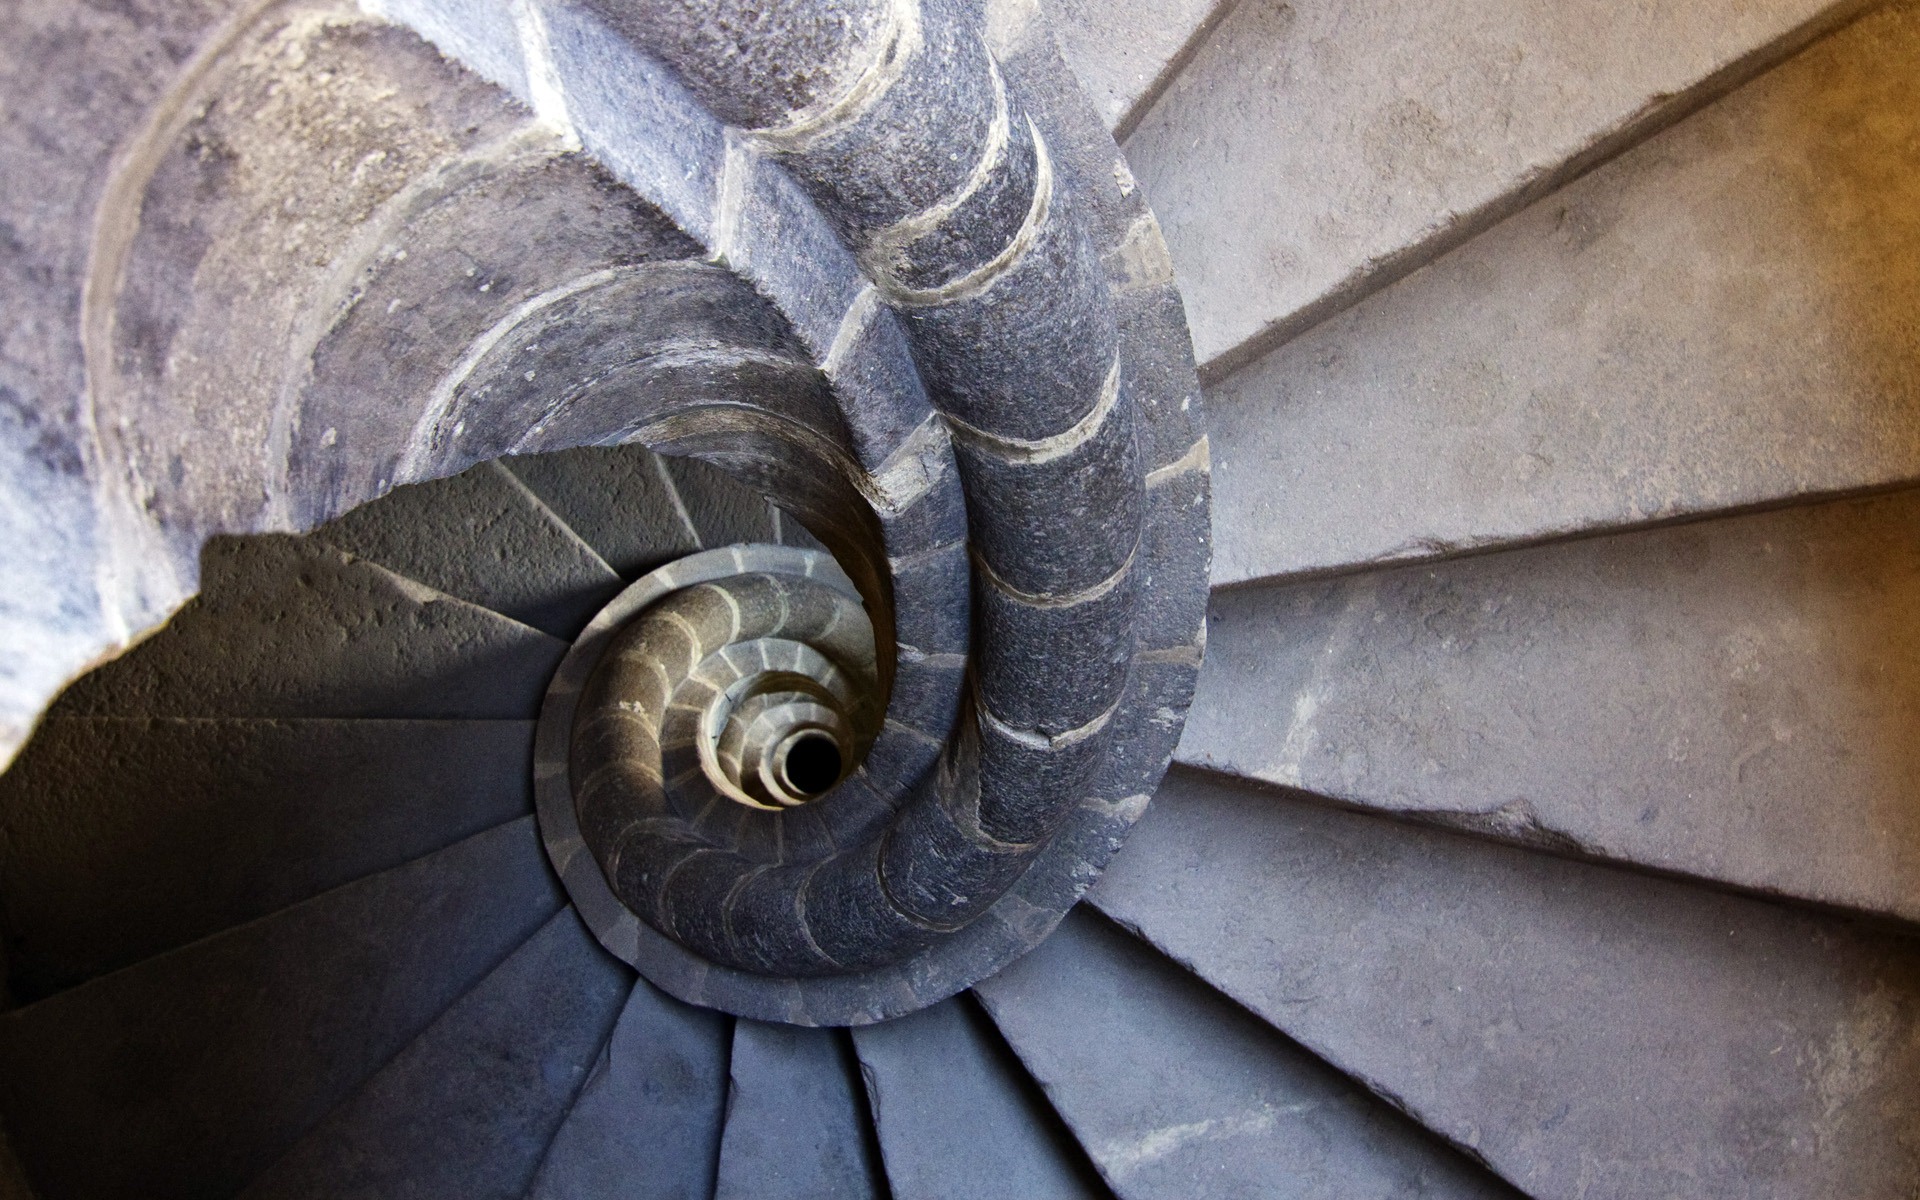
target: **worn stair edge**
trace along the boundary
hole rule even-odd
[[[1087,910],[1075,910],[1040,948],[976,989],[998,1026],[1071,1126],[1117,1195],[1129,1200],[1203,1200],[1269,1193],[1275,1180],[1288,1180],[1288,1195],[1330,1199],[1354,1196],[1514,1197],[1510,1187],[1383,1104],[1179,966]]]
[[[1911,66],[1920,49],[1920,11],[1901,3],[1881,9],[1281,348],[1207,393],[1216,503],[1214,585],[1310,577],[1907,486],[1920,478],[1920,348],[1911,324],[1920,302],[1920,91]]]
[[[0,780],[0,909],[13,944],[8,974],[16,1000],[32,999],[295,904],[342,884],[419,858],[531,812],[532,723],[246,719],[84,718],[49,717],[17,763]]]
[[[1155,202],[1185,298],[1203,382],[1210,384],[1869,11],[1874,0],[1803,0],[1735,11],[1583,9],[1545,3],[1526,11],[1467,4],[1373,13],[1373,25],[1355,29],[1356,14],[1248,0],[1229,15],[1126,141],[1134,173]],[[1479,161],[1495,151],[1505,159],[1490,167]]]
[[[1514,841],[1910,923],[1920,918],[1920,751],[1910,733],[1920,721],[1920,552],[1910,535],[1920,515],[1918,490],[1313,582],[1216,594],[1211,607],[1208,657],[1177,758],[1179,762]]]
[[[443,593],[493,611],[568,642],[621,587],[620,575],[512,472],[496,462],[486,462],[450,478],[401,487],[322,526],[309,536]]]
[[[372,717],[439,719],[526,719],[536,716],[548,681],[568,643],[489,610],[449,596],[312,540],[280,534],[211,540],[203,556],[203,590],[166,626],[124,656],[79,679],[55,704],[61,714],[101,716]]]
[[[846,1030],[779,1025],[741,1019],[735,1021],[729,1069],[729,1088],[714,1200],[888,1200],[890,1194],[870,1122],[857,1062]]]
[[[131,1198],[154,1200],[231,1194],[257,1174],[561,909],[563,901],[528,816],[403,866],[344,886],[288,909],[105,976],[0,1017],[0,1112],[44,1200]]]
[[[1915,942],[1773,904],[1236,788],[1176,771],[1092,898],[1096,906],[1329,1062],[1448,1138],[1471,1148],[1529,1194],[1826,1197],[1905,1200],[1920,1166],[1920,950]]]
[[[615,1194],[633,1200],[682,1200],[713,1195],[726,1105],[731,1018],[681,1003],[637,979],[604,1049],[550,1146],[528,1195],[530,1200],[598,1200]]]
[[[458,1196],[466,1200],[518,1200],[528,1189],[543,1155],[610,1033],[633,978],[630,971],[604,951],[570,908],[563,908],[240,1194],[252,1200],[389,1196]]]
[[[888,1179],[895,1194],[915,1200],[1051,1200],[1095,1200],[1110,1196],[1090,1161],[973,998],[962,995],[893,1021],[853,1028],[852,1033]]]
[[[1189,62],[1211,32],[1240,0],[1047,0],[1044,5],[1063,59],[1072,68],[1098,115],[1118,140],[1123,140]]]

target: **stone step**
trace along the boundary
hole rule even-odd
[[[564,905],[529,815],[412,863],[333,890],[293,907],[0,1016],[0,1115],[43,1200],[167,1200],[231,1195],[257,1175],[533,933]]]
[[[741,1019],[735,1022],[730,1064],[730,1084],[714,1200],[876,1200],[889,1195],[876,1147],[851,1042],[845,1030],[804,1028]]]
[[[25,1002],[292,905],[353,880],[400,865],[531,812],[532,722],[115,719],[51,717],[19,760],[0,780],[0,901],[11,943],[8,982],[15,1002]]]
[[[1123,1200],[1211,1200],[1276,1194],[1276,1181],[1286,1180],[1284,1195],[1322,1200],[1362,1196],[1509,1197],[1507,1188],[1165,958],[1084,910],[1073,912],[1039,948],[976,988],[992,1017]],[[1191,925],[1200,938],[1220,926]]]
[[[1052,26],[1062,57],[1075,72],[1100,118],[1121,138],[1126,135],[1204,41],[1207,34],[1234,6],[1235,0],[1046,0],[1043,8]],[[1019,0],[995,0],[1005,5]]]
[[[1220,24],[1127,140],[1125,150],[1158,215],[1185,299],[1204,378],[1215,378],[1468,237],[1595,163],[1771,65],[1869,7],[1865,0],[1744,0],[1623,7],[1598,0],[1457,0],[1375,6],[1243,0]]]
[[[1175,771],[1094,893],[1095,904],[1314,1052],[1481,1157],[1529,1195],[1906,1200],[1920,1167],[1920,945],[1784,906],[1616,868],[1575,862]]]
[[[569,642],[621,587],[620,576],[512,473],[496,463],[484,463],[452,478],[402,487],[316,530],[313,537],[448,595],[481,606]]]
[[[1775,894],[1920,922],[1920,628],[1912,618],[1920,608],[1920,490],[1589,539],[1324,581],[1216,593],[1207,654],[1178,761],[1560,851],[1625,861]]]
[[[362,717],[460,719],[532,719],[567,643],[479,606],[461,601],[310,539],[269,535],[211,541],[203,557],[203,592],[161,630],[130,652],[74,683],[54,710],[70,715],[174,717]]]
[[[612,447],[594,447],[502,460],[503,465],[624,578],[630,580],[701,548],[700,540],[665,461],[639,445]]]
[[[319,1200],[382,1196],[458,1197],[462,1200],[521,1200],[612,1028],[634,976],[601,948],[571,909],[563,909],[242,1193],[245,1200]]]
[[[968,997],[955,997],[905,1017],[852,1030],[893,1196],[918,1200],[1096,1200],[1110,1195],[1089,1161],[979,1007]]]
[[[1920,223],[1920,8],[1908,2],[1878,11],[1209,389],[1217,584],[1331,572],[1914,481],[1920,471]]]
[[[686,1200],[712,1196],[726,1104],[731,1020],[718,1012],[687,1006],[658,991],[643,979],[636,981],[607,1045],[553,1141],[528,1194],[530,1200]]]

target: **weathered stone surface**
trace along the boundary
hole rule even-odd
[[[702,547],[663,460],[640,445],[596,447],[502,460],[503,464],[624,578],[633,579]]]
[[[1217,497],[1215,584],[1436,555],[1816,494],[1884,486],[1920,478],[1920,196],[1920,7],[1901,3],[1871,15],[1208,390]]]
[[[1920,913],[1920,630],[1920,552],[1911,533],[1920,519],[1920,493],[1911,492],[1565,543],[1331,581],[1216,595],[1207,662],[1179,755],[1182,761],[1520,840],[1916,920]]]
[[[613,1195],[638,1200],[696,1200],[713,1194],[726,1102],[730,1022],[720,1014],[681,1004],[641,980],[636,981],[607,1045],[553,1141],[529,1194],[530,1200],[602,1200]]]
[[[531,812],[532,725],[520,722],[196,720],[55,717],[45,722],[24,755],[0,780],[0,907],[11,944],[9,981],[15,1000],[24,1001],[259,917],[378,871],[394,867]]]
[[[725,472],[696,458],[664,457],[660,461],[674,484],[686,517],[695,532],[699,548],[709,549],[745,542],[771,543],[777,540],[773,514],[765,498],[741,485]]]
[[[1332,809],[1180,773],[1171,778],[1093,896],[1098,905],[1325,1059],[1397,1102],[1425,1125],[1471,1148],[1530,1195],[1905,1199],[1920,1168],[1920,956],[1911,942],[1765,902]]]
[[[0,1017],[0,1105],[18,1151],[45,1200],[228,1196],[256,1175],[555,913],[563,903],[528,817],[418,860]]]
[[[995,1020],[1123,1200],[1193,1200],[1273,1194],[1283,1179],[1286,1196],[1332,1200],[1358,1196],[1509,1197],[1512,1191],[1153,951],[1084,911],[1070,914],[1042,947],[977,988]]]
[[[855,1028],[853,1034],[893,1196],[921,1200],[1091,1200],[1106,1194],[1085,1157],[977,1005],[971,999],[957,997],[891,1022]]]
[[[108,646],[124,640],[123,620],[158,614],[121,612],[117,581],[92,570],[104,544],[126,533],[127,511],[98,503],[101,468],[89,449],[80,311],[96,214],[116,151],[139,130],[149,109],[206,32],[234,7],[230,0],[187,0],[178,4],[93,6],[58,0],[22,0],[6,10],[8,34],[0,48],[0,162],[0,292],[6,296],[6,321],[0,324],[0,506],[0,546],[6,547],[8,586],[0,589],[0,643],[9,648],[0,664],[0,763],[25,740],[46,698]]]
[[[1216,374],[1469,236],[1533,196],[1770,63],[1866,6],[1856,0],[1797,0],[1621,6],[1596,2],[1457,0],[1356,10],[1338,3],[1247,0],[1227,17],[1126,142],[1131,166],[1156,206],[1184,293],[1199,361]]]
[[[451,479],[403,487],[322,527],[314,537],[427,586],[569,641],[620,588],[620,576],[512,474],[496,463],[485,463]]]
[[[436,1196],[480,1200],[517,1200],[525,1194],[544,1154],[614,1023],[633,976],[598,945],[573,912],[561,911],[240,1194],[250,1200],[336,1200],[349,1197]]]
[[[735,1023],[724,1136],[721,1144],[715,1200],[861,1200],[888,1195],[867,1117],[851,1043],[843,1030],[809,1029],[740,1019]]]
[[[531,628],[315,542],[280,535],[210,542],[203,565],[204,591],[165,628],[133,651],[77,682],[60,700],[60,710],[70,715],[180,717],[285,717],[518,719],[536,716],[543,689],[567,644]]]
[[[1073,69],[1102,120],[1123,137],[1203,41],[1207,30],[1234,7],[1231,0],[1047,0],[1044,6],[1063,57]]]

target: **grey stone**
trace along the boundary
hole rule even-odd
[[[672,560],[700,550],[702,543],[663,459],[640,445],[593,447],[503,460],[503,464],[625,579],[634,579]]]
[[[976,1004],[967,997],[954,997],[914,1014],[852,1031],[892,1193],[903,1200],[1093,1200],[1106,1194],[1082,1152]]]
[[[616,572],[512,474],[496,463],[487,463],[433,484],[402,487],[322,527],[312,536],[451,596],[464,600],[569,641],[622,586]]]
[[[719,1014],[681,1004],[639,979],[634,986],[607,1045],[553,1141],[529,1194],[530,1200],[603,1200],[614,1195],[636,1200],[705,1200],[713,1194],[726,1103],[730,1021]]]
[[[0,546],[5,546],[8,586],[0,589],[0,643],[8,648],[0,667],[0,763],[23,743],[50,695],[126,636],[122,623],[151,624],[182,598],[177,593],[143,606],[128,576],[102,575],[103,548],[137,521],[127,509],[103,502],[100,464],[87,447],[85,366],[79,318],[97,212],[116,152],[137,133],[152,105],[205,33],[230,13],[232,0],[188,0],[175,4],[92,7],[59,0],[22,0],[7,9],[8,34],[0,48],[0,162],[0,289],[6,296],[6,321],[0,324],[0,480]]]
[[[1920,309],[1920,95],[1920,8],[1907,3],[1881,9],[1208,390],[1217,504],[1215,584],[1328,572],[1920,479],[1920,346],[1911,315]]]
[[[54,717],[46,721],[22,758],[0,780],[0,906],[12,944],[10,984],[17,1000],[29,1000],[286,907],[353,880],[399,865],[531,812],[532,725],[525,722],[198,720]]]
[[[1530,843],[1903,918],[1920,919],[1920,669],[1920,550],[1913,539],[1920,493],[1910,492],[1546,546],[1330,581],[1216,595],[1207,661],[1179,755],[1181,761]]]
[[[1127,1200],[1198,1200],[1271,1194],[1282,1179],[1287,1196],[1331,1200],[1356,1196],[1509,1197],[1511,1191],[1181,969],[1084,910],[1069,914],[1046,943],[977,989],[989,1011],[1119,1196]]]
[[[1864,8],[1857,0],[1771,0],[1631,7],[1595,2],[1463,0],[1355,9],[1332,0],[1247,0],[1226,17],[1125,143],[1130,163],[1159,213],[1186,301],[1198,360],[1214,376],[1476,232],[1551,187],[1780,59]]]
[[[517,1200],[526,1194],[542,1158],[611,1030],[633,976],[598,946],[572,910],[562,910],[240,1194],[252,1200],[353,1200],[389,1196],[460,1197],[464,1200]]]
[[[1298,801],[1176,772],[1094,894],[1095,903],[1323,1058],[1478,1155],[1530,1195],[1905,1199],[1920,1174],[1920,959],[1912,942],[1774,904]]]
[[[95,716],[519,719],[532,717],[566,643],[478,606],[454,599],[321,544],[280,535],[210,542],[203,566],[204,591],[158,635],[75,684],[60,701],[60,712]]]
[[[21,1158],[45,1200],[122,1197],[152,1199],[231,1194],[258,1174],[556,912],[563,903],[528,816],[422,859],[328,892],[310,901],[0,1016],[0,1107]]]
[[[838,1200],[888,1195],[875,1150],[852,1048],[845,1030],[806,1029],[741,1019],[736,1022],[730,1064],[730,1088],[714,1200]]]
[[[660,460],[674,484],[686,517],[695,532],[699,548],[710,549],[740,543],[776,543],[777,531],[772,510],[765,498],[742,485],[724,471],[697,459],[682,457],[664,457]]]
[[[1097,113],[1122,138],[1182,68],[1213,26],[1234,7],[1233,0],[1047,0],[1044,5],[1062,54],[1084,87]]]

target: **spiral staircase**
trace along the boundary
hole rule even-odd
[[[1791,0],[1632,7],[1501,0],[1356,8],[1265,0],[637,2],[625,0],[185,0],[117,5],[21,0],[0,53],[0,262],[9,288],[0,352],[0,732],[17,754],[0,780],[0,1197],[1886,1197],[1920,1196],[1920,315],[1920,5]]]

